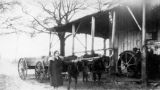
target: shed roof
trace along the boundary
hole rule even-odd
[[[78,27],[77,31],[78,29],[77,33],[82,33],[91,34],[91,17],[94,16],[95,18],[95,25],[96,23],[95,28],[95,36],[106,38],[108,38],[109,26],[109,12],[105,12],[107,11],[104,12],[100,12],[89,15],[86,16],[71,22],[59,27],[54,27],[54,30],[56,30],[56,32],[70,32],[71,34],[72,30],[72,24],[74,24],[77,29]]]
[[[112,9],[101,12],[99,12],[89,15],[86,16],[71,22],[59,27],[55,27],[51,30],[56,30],[56,32],[72,32],[72,25],[73,23],[76,27],[77,28],[79,26],[78,32],[76,33],[82,33],[91,34],[91,17],[94,16],[95,18],[95,36],[105,38],[109,38],[109,32],[111,28],[111,22],[109,17],[110,11],[111,13],[114,9],[116,12],[116,30],[127,30],[125,29],[134,30],[139,30],[139,29],[131,15],[127,9],[126,6],[117,6],[119,7],[112,8]],[[146,24],[147,32],[155,32],[160,26],[160,7],[159,5],[155,7],[149,7],[147,8],[146,17]],[[139,7],[137,7],[129,6],[137,20],[141,27],[142,19],[142,9]]]

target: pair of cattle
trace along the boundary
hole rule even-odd
[[[98,79],[98,81],[100,81],[102,73],[106,70],[106,66],[110,65],[109,64],[109,57],[105,56],[100,57],[91,61],[86,60],[82,60],[75,62],[70,60],[75,60],[78,58],[75,56],[68,56],[70,57],[65,57],[63,61],[62,62],[63,68],[63,72],[68,72],[69,87],[71,83],[71,79],[74,78],[75,80],[75,85],[77,84],[77,80],[80,72],[84,73],[83,74],[83,81],[88,81],[88,73],[91,72],[93,76],[92,75],[94,82]],[[90,55],[84,55],[83,58],[86,58],[93,57],[93,54],[92,56]],[[94,57],[96,56],[98,55],[94,55]]]

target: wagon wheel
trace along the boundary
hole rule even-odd
[[[27,64],[25,59],[24,58],[20,58],[18,64],[18,72],[21,79],[25,80],[27,76]]]
[[[38,61],[36,64],[35,69],[35,77],[39,82],[43,82],[45,75],[45,70],[44,66],[42,62]]]
[[[132,77],[136,74],[137,68],[137,59],[135,55],[136,54],[131,51],[127,51],[123,53],[120,55],[120,57],[118,61],[117,68],[119,73],[128,77]]]

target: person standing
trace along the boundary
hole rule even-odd
[[[62,71],[62,59],[59,55],[59,51],[55,51],[54,54],[54,56],[51,56],[49,59],[49,63],[50,61],[49,66],[50,80],[51,87],[52,85],[55,89],[58,88],[58,87],[63,85],[62,73],[61,75]]]

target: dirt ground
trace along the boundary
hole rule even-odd
[[[40,83],[35,80],[34,74],[34,70],[30,70],[29,69],[28,74],[29,72],[27,80],[21,80],[18,75],[17,64],[17,63],[12,64],[8,62],[0,62],[0,90],[54,90],[54,88],[50,86],[49,81],[49,80],[44,81],[46,82]],[[108,76],[106,76],[106,78],[102,81],[104,82],[98,83],[94,83],[91,81],[87,83],[83,83],[81,78],[79,78],[77,88],[76,90],[144,90],[148,89],[150,90],[154,89],[160,90],[160,87],[158,83],[154,83],[154,84],[147,88],[143,88],[142,85],[134,82],[118,82],[112,78]],[[57,90],[67,90],[68,81],[64,81],[64,85]],[[75,90],[74,85],[74,83],[72,83],[71,86],[71,90]],[[154,87],[155,86],[157,87]]]

